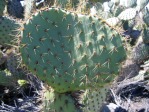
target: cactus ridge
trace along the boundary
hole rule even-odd
[[[22,40],[20,49],[22,56],[23,62],[27,65],[30,70],[36,74],[39,78],[43,80],[55,89],[55,91],[62,93],[68,91],[74,91],[88,88],[94,86],[100,86],[112,82],[116,75],[118,75],[119,66],[126,55],[126,52],[122,44],[121,37],[118,33],[107,25],[102,19],[89,16],[82,15],[78,15],[74,13],[67,12],[60,9],[51,8],[47,10],[37,13],[33,16],[31,20],[27,21],[24,25],[24,30],[22,33]]]

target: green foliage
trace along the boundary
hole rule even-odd
[[[96,18],[89,16],[81,15],[73,14],[75,13],[66,12],[60,9],[53,8],[39,13],[34,16],[32,20],[30,20],[24,24],[24,30],[22,33],[21,52],[23,61],[33,73],[34,73],[42,80],[43,80],[55,89],[55,91],[62,93],[68,91],[74,91],[88,88],[94,86],[101,86],[113,81],[116,75],[118,75],[119,66],[126,55],[126,52],[122,44],[121,37],[116,31],[111,28],[101,19]]]

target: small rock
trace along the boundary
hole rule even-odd
[[[126,110],[119,106],[113,103],[109,103],[109,105],[104,105],[101,110],[101,112],[128,112]]]

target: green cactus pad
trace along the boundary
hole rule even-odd
[[[86,92],[86,94],[84,100],[84,106],[85,104],[84,112],[100,112],[101,107],[102,107],[106,100],[108,94],[109,88],[109,86],[107,85],[105,86],[100,88],[88,89]]]
[[[5,8],[6,2],[5,0],[1,0],[0,3],[0,16],[2,16]]]
[[[17,29],[19,28],[19,24],[15,21],[7,17],[0,17],[0,45],[16,45],[17,43],[17,39],[18,37],[17,38],[18,30]]]
[[[24,30],[22,33],[22,39],[20,51],[21,51],[23,61],[33,73],[35,73],[39,78],[43,80],[55,89],[55,91],[62,93],[68,91],[74,91],[88,88],[94,86],[99,86],[104,85],[111,82],[118,74],[119,66],[126,55],[126,52],[122,44],[121,37],[115,30],[109,27],[102,19],[98,18],[90,17],[92,16],[79,15],[54,8],[50,8],[45,11],[43,11],[34,15],[31,20],[27,21],[24,25]]]
[[[44,105],[43,107],[43,111],[46,112],[82,112],[80,108],[79,110],[79,106],[76,105],[75,101],[71,95],[67,93],[63,94],[57,93],[53,91],[46,91],[43,96],[44,96],[43,101],[43,105]]]
[[[9,57],[6,62],[6,66],[7,68],[11,73],[15,79],[26,79],[26,74],[25,76],[26,71],[24,69],[21,64],[21,56],[15,51],[13,52],[10,54],[9,53]]]
[[[148,59],[149,55],[149,48],[148,44],[143,43],[145,42],[141,42],[133,48],[132,52],[132,56],[133,58],[131,59],[138,63],[140,63],[147,59]]]

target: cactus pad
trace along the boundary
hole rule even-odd
[[[19,55],[15,52],[14,52],[10,54],[9,57],[6,62],[6,66],[8,70],[12,73],[15,78],[19,79],[23,79],[25,77],[25,73],[23,72],[25,72],[21,66],[21,56]]]
[[[122,44],[121,37],[115,30],[109,27],[102,19],[98,18],[90,17],[92,16],[79,15],[54,8],[51,8],[44,11],[35,14],[32,19],[27,21],[24,25],[24,30],[22,33],[22,39],[20,51],[21,51],[23,62],[27,65],[30,70],[36,74],[39,78],[43,80],[55,89],[55,91],[62,92],[70,91],[74,91],[88,88],[94,86],[100,86],[112,82],[116,75],[118,75],[119,66],[126,55],[126,52]]]
[[[0,45],[13,45],[17,44],[17,36],[18,32],[17,29],[19,28],[19,24],[13,20],[9,18],[5,17],[0,17]]]
[[[44,100],[43,105],[44,103],[43,110],[45,112],[83,112],[77,107],[80,107],[75,104],[77,104],[71,95],[67,93],[63,94],[58,93],[51,91],[47,91],[44,93],[44,97],[43,100],[44,98],[43,102]]]
[[[119,14],[118,18],[122,20],[129,20],[134,19],[137,13],[137,10],[134,8],[129,8],[125,10]]]
[[[86,96],[85,97],[87,98],[84,98],[85,103],[84,106],[85,104],[85,108],[84,112],[100,112],[101,107],[102,107],[106,100],[107,94],[108,96],[109,86],[106,85],[105,87],[99,88],[90,89],[86,91]]]
[[[146,59],[149,57],[149,48],[148,44],[142,43],[144,42],[140,42],[137,46],[133,48],[132,53],[133,60],[138,63],[144,62],[142,61]],[[143,37],[143,39],[144,39],[144,38]]]

